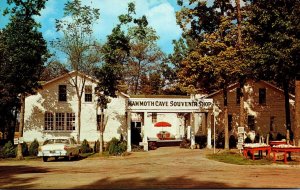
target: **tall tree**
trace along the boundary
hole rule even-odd
[[[135,22],[139,25],[138,26],[130,27],[128,34],[130,38],[130,54],[127,63],[127,67],[125,67],[125,79],[129,88],[129,94],[140,94],[142,86],[141,85],[141,75],[148,75],[151,73],[148,71],[153,71],[160,72],[161,64],[163,61],[164,55],[160,49],[157,45],[158,36],[153,28],[147,26],[148,24],[146,17],[143,17]]]
[[[287,130],[291,131],[290,110],[289,105],[289,87],[290,81],[294,79],[300,68],[299,60],[300,48],[300,35],[299,31],[300,25],[300,20],[299,16],[300,10],[300,2],[291,0],[249,0],[250,4],[248,8],[248,26],[247,31],[253,44],[248,50],[248,54],[250,59],[255,72],[260,79],[276,81],[279,85],[283,87],[285,96],[286,126]],[[293,138],[292,131],[289,138]]]
[[[45,7],[46,0],[9,0],[7,4],[12,5],[12,9],[6,9],[5,13],[10,15],[10,21],[6,27],[3,30],[1,37],[3,52],[4,56],[1,61],[0,91],[5,93],[9,96],[19,96],[20,110],[20,119],[19,132],[21,139],[23,136],[25,103],[25,96],[28,94],[34,93],[35,89],[39,88],[38,80],[42,71],[43,65],[47,58],[48,52],[46,43],[42,35],[38,30],[39,24],[35,21],[33,17],[39,15],[41,10]],[[18,144],[17,159],[23,159],[21,143]]]
[[[56,29],[63,32],[63,37],[52,42],[53,46],[62,52],[65,53],[68,59],[69,68],[75,72],[75,78],[70,77],[70,85],[74,87],[78,99],[77,126],[78,132],[77,141],[80,142],[81,126],[81,113],[82,97],[84,93],[84,90],[86,79],[85,75],[81,75],[79,78],[80,73],[91,75],[97,63],[99,63],[100,59],[98,52],[99,47],[98,43],[94,40],[93,36],[93,32],[92,28],[94,23],[99,19],[99,9],[92,8],[89,6],[82,5],[80,0],[75,0],[66,2],[64,9],[64,17],[69,17],[72,19],[67,19],[63,18],[59,20],[56,20]]]
[[[235,45],[236,43],[236,27],[233,21],[234,19],[233,15],[234,9],[230,1],[228,0],[216,0],[212,6],[208,6],[206,2],[189,0],[189,6],[184,6],[183,0],[178,2],[184,7],[180,11],[176,13],[178,23],[184,30],[183,36],[187,41],[189,48],[188,56],[181,62],[179,73],[179,77],[190,92],[193,93],[201,91],[207,92],[211,92],[217,89],[223,89],[224,108],[223,113],[224,117],[224,121],[225,143],[225,149],[229,149],[228,122],[227,95],[227,88],[230,83],[237,80],[234,76],[241,72],[241,63],[238,57],[238,52]]]

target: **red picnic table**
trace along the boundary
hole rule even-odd
[[[296,147],[292,146],[290,147],[286,146],[288,147],[281,146],[283,147],[278,147],[274,146],[276,147],[272,147],[273,157],[275,163],[276,161],[276,153],[281,152],[285,153],[284,154],[284,163],[287,164],[287,154],[289,154],[293,152],[300,152],[300,147]]]
[[[287,141],[271,141],[268,143],[272,146],[276,145],[287,144]]]
[[[254,153],[258,151],[259,152],[259,156],[262,157],[262,151],[266,151],[266,156],[270,157],[271,148],[272,147],[268,145],[264,145],[262,146],[244,146],[243,149],[243,153],[244,157],[248,158],[246,157],[248,157],[248,153],[249,151],[252,155],[252,159],[254,160]]]

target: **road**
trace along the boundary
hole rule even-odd
[[[57,189],[61,188],[66,189],[107,189],[124,188],[128,189],[163,188],[300,188],[300,165],[285,165],[281,164],[261,165],[239,165],[227,164],[215,161],[209,160],[204,155],[212,150],[203,149],[199,150],[181,149],[177,147],[161,147],[159,149],[147,152],[133,152],[131,155],[123,157],[95,158],[88,158],[80,160],[68,161],[63,160],[44,162],[40,160],[14,161],[2,160],[0,163],[0,188],[27,189]]]

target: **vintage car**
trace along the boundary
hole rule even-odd
[[[47,161],[49,157],[54,157],[56,161],[59,157],[63,157],[67,159],[67,160],[71,160],[74,157],[78,157],[80,153],[80,145],[76,143],[76,142],[73,138],[65,137],[58,137],[54,138],[48,139],[43,143],[43,145],[39,147],[38,157],[43,157],[43,161],[45,162]]]

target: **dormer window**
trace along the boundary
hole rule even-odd
[[[58,100],[61,101],[67,101],[67,89],[66,85],[59,85],[59,93]]]

